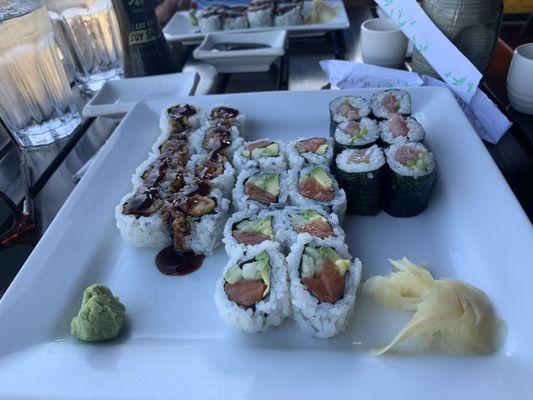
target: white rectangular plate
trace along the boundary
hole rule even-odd
[[[283,30],[287,30],[290,37],[303,37],[320,36],[329,31],[347,29],[350,25],[343,2],[336,0],[326,2],[337,11],[336,17],[329,21],[321,23],[283,26],[275,26],[260,28],[252,28],[221,31],[219,32],[229,32],[233,33],[259,31]],[[206,35],[200,32],[198,27],[191,26],[189,22],[188,11],[180,11],[175,13],[163,30],[165,36],[168,41],[179,41],[186,45],[197,44],[201,42]],[[305,1],[303,10],[304,16],[310,13],[312,1]]]
[[[240,33],[235,34],[231,33],[215,33],[207,34],[204,40],[193,52],[194,58],[211,64],[216,68],[219,73],[231,73],[254,72],[268,71],[271,65],[277,58],[285,53],[285,46],[287,34],[287,30],[280,30],[276,31],[271,31]],[[263,44],[270,47],[256,49],[225,51],[212,51],[213,46],[220,43],[257,44]]]
[[[112,117],[123,116],[132,108],[135,103],[141,100],[148,100],[156,98],[160,99],[164,97],[170,102],[172,98],[192,95],[196,87],[199,77],[195,72],[178,73],[123,79],[105,82],[103,86],[84,107],[83,114],[84,118],[101,116]]]
[[[131,188],[130,175],[143,159],[158,133],[159,114],[164,102],[139,103],[127,115],[76,188],[0,303],[0,399],[214,399],[351,398],[512,399],[525,398],[533,389],[533,366],[532,273],[533,233],[529,221],[486,150],[446,88],[411,88],[415,115],[428,132],[427,143],[436,155],[438,170],[437,184],[428,209],[418,217],[398,220],[383,213],[375,217],[348,217],[345,226],[350,252],[362,260],[365,278],[390,271],[386,258],[406,256],[416,262],[427,261],[434,275],[463,279],[485,290],[493,301],[497,313],[507,322],[509,334],[504,347],[494,355],[479,357],[455,357],[433,354],[392,354],[378,358],[369,353],[370,348],[388,342],[409,316],[377,306],[366,296],[359,297],[355,316],[346,333],[328,341],[307,337],[289,319],[278,329],[264,334],[248,335],[231,329],[218,317],[213,298],[215,282],[227,260],[222,247],[196,272],[183,278],[160,275],[153,262],[157,249],[137,249],[124,244],[115,226],[113,212],[116,202]],[[328,103],[340,94],[372,95],[372,90],[280,92],[212,96],[178,99],[207,107],[224,102],[245,111],[249,139],[268,137],[287,141],[305,135],[328,135]],[[85,344],[70,337],[70,319],[76,314],[84,288],[97,281],[108,285],[127,307],[127,325],[118,340],[102,344]]]

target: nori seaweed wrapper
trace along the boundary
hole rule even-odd
[[[434,184],[436,176],[435,169],[430,173],[426,175],[418,177],[404,176],[397,173],[387,167],[386,180],[386,188],[385,199],[383,208],[389,214],[396,217],[410,217],[418,215],[427,208],[429,200]]]
[[[373,142],[361,145],[346,145],[338,143],[334,138],[334,158],[344,150],[349,149],[364,149],[368,148],[372,146],[377,143],[375,141]]]
[[[353,172],[347,172],[337,167],[336,170],[336,176],[340,187],[345,190],[347,198],[347,210],[348,214],[366,215],[376,215],[381,211],[382,207],[383,188],[386,176],[387,169],[386,165],[382,165],[378,170],[357,173]]]

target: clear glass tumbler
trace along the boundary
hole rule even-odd
[[[57,31],[68,40],[68,49],[62,48],[63,52],[70,52],[76,68],[76,78],[81,85],[82,91],[92,93],[100,89],[105,81],[119,79],[122,74],[122,52],[120,40],[120,33],[112,5],[110,0],[47,0],[47,5],[52,20]]]
[[[0,0],[0,118],[17,139],[20,145],[25,147],[49,144],[72,133],[80,122],[80,117],[74,106],[73,95],[63,66],[58,56],[58,48],[54,38],[53,29],[46,9],[42,0],[27,0],[23,2],[14,0]]]

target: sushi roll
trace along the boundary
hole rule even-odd
[[[224,8],[218,5],[215,5],[204,8],[197,13],[198,24],[201,32],[206,33],[222,30],[224,21]]]
[[[322,166],[311,166],[304,167],[299,170],[295,168],[289,171],[289,185],[291,204],[303,207],[312,206],[316,205],[322,207],[328,212],[337,214],[340,222],[342,222],[346,209],[346,196],[344,190],[339,188],[337,181],[332,175],[328,167]]]
[[[273,26],[283,26],[298,25],[302,23],[302,6],[298,3],[288,3],[284,4],[277,4],[274,11]]]
[[[330,135],[333,136],[338,124],[339,124],[347,120],[356,121],[368,116],[370,113],[370,106],[367,100],[358,96],[344,96],[335,99],[329,103],[330,117]]]
[[[231,199],[231,193],[235,183],[235,170],[225,156],[217,152],[213,152],[207,155],[193,155],[187,165],[187,169],[192,173],[187,176],[187,183],[193,183],[199,180],[207,181],[214,187],[220,189],[224,198]]]
[[[201,123],[203,116],[202,109],[196,106],[184,103],[176,104],[166,107],[161,114],[160,119],[160,129],[162,133],[181,132],[187,130],[200,128]]]
[[[344,149],[357,148],[364,148],[372,146],[380,137],[380,132],[378,124],[375,120],[366,117],[358,121],[347,120],[339,124],[336,129],[334,135],[334,154],[337,155]]]
[[[214,151],[225,156],[231,161],[233,160],[233,154],[241,145],[243,141],[239,134],[237,127],[230,125],[227,121],[221,120],[220,121],[204,127],[192,134],[190,140],[191,146],[196,153],[201,154],[208,154]]]
[[[274,8],[274,2],[267,0],[253,0],[250,4],[247,11],[247,16],[250,28],[267,27],[272,25],[272,21]]]
[[[205,117],[205,124],[210,125],[216,125],[222,121],[229,125],[237,127],[239,131],[240,135],[244,137],[245,133],[245,117],[243,112],[239,110],[226,105],[218,105],[213,107]]]
[[[241,211],[259,211],[265,209],[271,210],[284,208],[288,202],[288,197],[289,193],[286,180],[286,172],[281,170],[265,171],[257,169],[242,170],[238,177],[237,181],[232,193],[234,209]]]
[[[280,212],[264,210],[258,213],[254,211],[235,212],[226,222],[223,239],[225,246],[226,252],[230,258],[246,253],[249,249],[266,241],[277,241],[278,234],[277,229]]]
[[[247,7],[245,6],[224,6],[223,27],[224,30],[243,29],[248,28]]]
[[[220,243],[229,206],[229,200],[223,198],[220,189],[212,188],[206,181],[185,187],[181,192],[169,199],[167,203],[161,211],[161,218],[169,226],[175,250],[180,251],[190,251],[200,255],[211,255]]]
[[[407,115],[411,114],[411,96],[406,90],[391,89],[389,90],[377,92],[372,95],[371,102],[372,111],[375,117],[384,119],[388,118],[390,114],[397,113]]]
[[[287,275],[287,268],[285,257],[277,251],[277,245],[272,242],[264,242],[252,248],[243,256],[239,256],[231,259],[224,269],[222,277],[217,281],[214,299],[221,318],[235,328],[250,333],[265,331],[280,325],[289,314],[289,295]]]
[[[317,165],[321,165],[330,166],[333,158],[333,142],[331,138],[317,137],[311,137],[307,138],[301,138],[288,144],[287,149],[287,155],[289,162],[290,168],[301,167],[306,163]]]
[[[423,145],[419,143],[406,143],[393,145],[385,150],[386,158],[389,169],[386,182],[386,188],[387,192],[384,207],[385,211],[391,215],[397,217],[407,217],[416,216],[426,209],[434,185],[436,164],[433,154]]]
[[[124,196],[120,201],[115,208],[115,215],[116,225],[119,230],[124,241],[133,246],[138,247],[151,247],[162,248],[172,244],[169,227],[161,217],[160,210],[165,203],[158,194],[158,191],[152,188],[141,187]]]
[[[291,245],[296,242],[299,235],[308,234],[316,238],[336,238],[342,241],[345,239],[345,234],[339,223],[338,216],[333,213],[326,213],[323,208],[318,206],[310,206],[304,207],[293,206],[285,208],[278,218],[277,229],[278,236],[277,240],[290,250]]]
[[[239,172],[245,169],[253,168],[266,169],[286,169],[285,147],[284,143],[277,140],[263,139],[252,142],[248,142],[244,144],[235,152],[233,161],[236,171]]]
[[[347,198],[347,210],[348,214],[368,215],[376,215],[382,210],[382,200],[383,196],[382,191],[386,174],[385,159],[382,149],[375,145],[366,149],[348,149],[339,154],[336,159],[336,176],[338,180],[339,186],[345,190]]]
[[[349,323],[354,311],[357,289],[361,279],[362,266],[358,259],[352,260],[345,244],[336,238],[324,239],[317,239],[307,235],[300,235],[292,247],[287,259],[290,284],[290,297],[292,312],[292,317],[300,329],[313,336],[321,338],[333,337],[344,331]]]
[[[425,130],[413,117],[405,117],[399,113],[390,114],[388,119],[380,122],[381,139],[384,145],[388,147],[393,144],[402,143],[407,141],[418,142],[423,142],[425,137]]]

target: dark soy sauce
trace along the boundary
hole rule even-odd
[[[205,258],[203,255],[198,255],[193,252],[177,252],[172,245],[161,250],[156,257],[155,262],[160,272],[166,275],[186,275],[191,273],[200,268]]]

